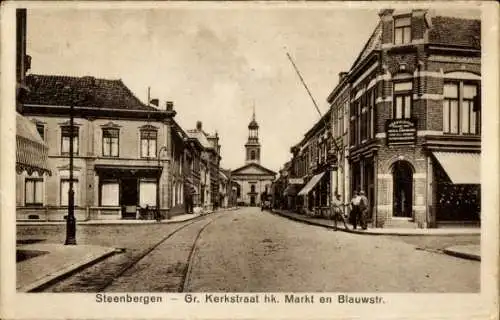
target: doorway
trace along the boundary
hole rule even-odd
[[[250,206],[255,206],[256,204],[256,197],[252,195],[251,197],[250,195]]]
[[[120,203],[122,206],[122,219],[136,219],[136,207],[138,203],[138,185],[137,178],[123,178],[121,181],[121,186],[120,191],[121,189]]]
[[[412,216],[413,185],[413,171],[411,165],[406,161],[396,161],[393,166],[393,216],[398,217],[411,218]]]

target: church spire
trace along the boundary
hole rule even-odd
[[[246,151],[246,163],[260,163],[260,145],[258,135],[259,126],[256,120],[255,113],[255,103],[253,106],[252,119],[248,126],[249,132],[248,140],[245,145]]]

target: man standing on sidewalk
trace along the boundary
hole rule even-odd
[[[367,230],[367,221],[368,215],[369,203],[364,191],[362,190],[360,191],[359,200],[359,210],[360,224],[363,230]]]
[[[360,197],[357,190],[356,189],[353,193],[353,197],[351,200],[350,204],[351,208],[350,213],[350,218],[353,225],[353,229],[356,229],[360,214],[359,213],[359,209]]]
[[[338,193],[337,195],[336,193],[335,198],[332,202],[332,212],[334,224],[334,230],[337,230],[337,221],[339,218],[343,221],[345,229],[347,230],[348,228],[346,221],[346,219],[343,214],[342,209],[343,204]]]

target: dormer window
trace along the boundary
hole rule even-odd
[[[396,45],[410,43],[411,41],[411,17],[402,17],[398,18],[395,18],[394,23],[394,42]]]

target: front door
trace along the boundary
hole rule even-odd
[[[413,187],[413,173],[411,168],[408,162],[404,161],[398,161],[394,164],[393,173],[393,216],[398,217],[405,217],[412,218],[412,209]]]
[[[121,196],[120,203],[122,207],[122,219],[136,219],[136,207],[138,203],[138,183],[136,178],[126,178],[121,180]]]
[[[255,206],[256,204],[256,198],[253,194],[251,197],[250,195],[250,206]]]

